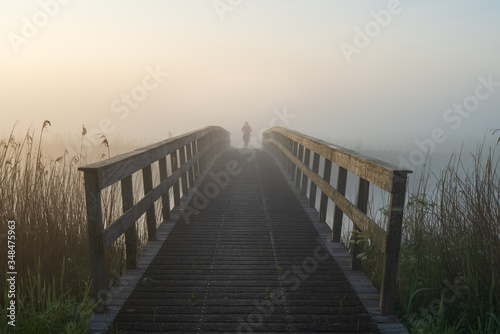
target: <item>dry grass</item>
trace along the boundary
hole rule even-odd
[[[13,135],[14,129],[8,138],[0,142],[0,235],[2,239],[1,245],[6,247],[7,220],[16,220],[16,254],[17,288],[18,296],[24,305],[32,303],[48,306],[51,304],[40,303],[43,298],[41,294],[51,293],[46,300],[62,302],[57,298],[62,296],[77,303],[81,302],[88,292],[89,276],[89,254],[83,174],[77,170],[80,165],[86,164],[85,151],[71,156],[66,149],[63,154],[54,159],[43,154],[44,135],[51,124],[46,120],[36,136],[36,130],[28,130],[24,137],[18,141]],[[122,274],[125,263],[124,254],[124,242],[120,238],[106,253],[109,285]],[[121,214],[121,204],[119,184],[103,191],[103,216],[106,226]],[[6,279],[1,279],[0,309],[3,313],[6,297]],[[3,255],[0,259],[1,272],[7,272],[7,257]],[[105,157],[109,154],[109,142],[104,138]],[[38,310],[36,307],[28,312],[44,312],[43,308]],[[142,233],[139,243],[144,244],[146,239]],[[0,331],[6,328],[0,321]],[[34,322],[29,319],[22,319],[26,323]],[[1,321],[5,320],[4,314]]]
[[[85,220],[85,205],[82,180],[77,171],[79,157],[65,154],[53,160],[47,160],[42,153],[43,130],[51,124],[45,121],[37,142],[34,137],[34,131],[28,131],[22,140],[17,141],[12,134],[0,147],[0,217],[2,229],[1,233],[6,233],[6,221],[12,219],[16,221],[16,265],[19,276],[27,280],[36,270],[38,261],[44,264],[40,267],[41,277],[51,280],[53,276],[60,277],[63,259],[67,261],[66,281],[76,289],[81,290],[87,277],[88,252],[86,246],[88,238]],[[0,260],[0,267],[5,268],[7,258],[3,257]]]
[[[410,194],[405,213],[399,273],[397,309],[399,314],[413,333],[500,333],[500,289],[498,285],[500,278],[500,188],[499,157],[495,155],[494,148],[485,149],[481,144],[471,156],[473,163],[470,169],[466,168],[464,163],[465,157],[460,155],[451,157],[448,165],[440,175],[432,175],[429,170],[422,175],[415,193]],[[365,242],[364,266],[376,285],[380,285],[381,256]],[[427,188],[431,178],[437,178],[437,186],[432,191]]]

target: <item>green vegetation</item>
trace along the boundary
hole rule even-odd
[[[476,154],[472,155],[475,167],[468,171],[461,160],[465,158],[453,156],[447,167],[438,178],[436,190],[429,194],[426,190],[431,174],[427,173],[421,178],[416,193],[410,196],[405,212],[398,283],[397,313],[411,333],[500,333],[500,290],[498,284],[500,278],[500,185],[499,160],[491,150],[485,156],[483,147],[479,147]],[[376,286],[380,287],[382,255],[372,247],[363,235],[355,235],[354,241],[362,246],[362,258],[364,268]],[[387,208],[381,210],[387,214]]]
[[[439,178],[436,191],[429,194],[426,186],[431,176],[424,176],[416,193],[411,195],[406,208],[401,253],[397,313],[412,333],[500,333],[500,174],[497,168],[499,161],[490,150],[485,157],[481,146],[473,157],[475,162],[474,170],[465,170],[460,157],[454,157]],[[16,328],[7,325],[7,276],[0,279],[0,332],[35,333],[84,333],[96,302],[89,297],[89,258],[83,178],[76,168],[87,163],[82,151],[72,156],[67,152],[53,160],[42,153],[44,131],[52,125],[47,120],[42,126],[39,136],[35,139],[35,131],[29,130],[21,140],[16,140],[12,134],[0,143],[0,237],[4,246],[8,220],[16,220],[15,236],[16,302]],[[381,257],[362,235],[356,235],[355,241],[362,246],[361,258],[365,269],[376,285],[380,285]],[[121,274],[125,265],[123,240],[119,239],[106,253],[110,286]],[[117,199],[120,189],[113,187],[103,193],[103,215],[106,226],[122,212]],[[188,299],[188,305],[196,305],[198,294],[195,287]],[[6,273],[8,257],[2,256],[0,260],[0,271]],[[101,148],[109,155],[109,145],[106,139]],[[145,279],[142,284],[152,284],[155,280]],[[220,303],[224,315],[226,298]],[[141,246],[147,238],[140,234]],[[259,244],[259,256],[263,255],[263,247]],[[274,297],[266,292],[266,299]],[[276,265],[278,271],[284,270]]]
[[[190,306],[194,306],[198,303],[197,296],[198,298],[198,293],[197,288],[196,286],[191,293],[189,297],[186,302],[186,305]]]
[[[225,315],[225,304],[227,301],[228,297],[226,296],[222,298],[221,301],[222,314]]]
[[[3,274],[0,282],[0,332],[35,333],[82,333],[86,331],[88,319],[97,303],[89,297],[89,256],[83,176],[76,168],[87,163],[84,152],[71,156],[66,149],[61,156],[54,159],[45,155],[42,150],[44,135],[51,125],[50,121],[45,120],[36,139],[34,130],[30,129],[20,141],[14,137],[14,128],[8,139],[0,141],[0,235],[2,247],[7,247],[7,221],[15,220],[15,240],[16,302],[16,327],[8,326],[7,309],[9,301],[7,281]],[[108,282],[110,286],[122,273],[125,265],[124,256],[124,241],[120,239],[106,253]],[[121,209],[116,198],[120,190],[113,187],[108,191],[103,193],[103,211],[104,223],[108,224],[120,214]],[[0,259],[0,272],[5,273],[11,271],[7,266],[9,259],[4,255]],[[98,149],[104,150],[104,158],[110,152],[107,140]],[[145,238],[141,237],[141,244],[145,243]],[[5,248],[0,253],[6,254]]]

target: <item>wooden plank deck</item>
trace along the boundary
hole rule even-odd
[[[339,266],[326,247],[315,226],[269,154],[261,151],[229,150],[222,154],[212,166],[211,171],[197,189],[206,198],[205,204],[195,192],[186,212],[198,211],[170,226],[166,239],[116,316],[111,316],[112,332],[127,333],[147,332],[232,333],[260,332],[275,333],[378,333],[379,327],[373,319],[373,310],[369,312]],[[227,170],[235,174],[227,186],[224,179],[214,180],[213,175],[228,174]]]

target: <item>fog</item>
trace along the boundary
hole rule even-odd
[[[210,125],[219,125],[231,132],[233,146],[241,145],[241,127],[246,120],[254,128],[252,145],[259,146],[258,134],[274,125],[280,125],[345,146],[373,152],[390,149],[404,151],[409,161],[412,149],[431,154],[459,149],[463,143],[471,147],[484,138],[489,146],[497,143],[490,130],[500,127],[500,46],[498,42],[500,3],[492,1],[394,1],[275,0],[133,1],[27,0],[22,2],[4,1],[0,6],[0,74],[0,110],[2,114],[1,133],[5,137],[16,121],[21,133],[31,127],[38,132],[44,120],[50,120],[47,139],[53,143],[72,134],[78,146],[83,124],[90,135],[104,132],[110,141],[121,139],[137,146]]]

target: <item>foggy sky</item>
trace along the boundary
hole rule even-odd
[[[462,141],[475,141],[486,136],[492,140],[489,129],[500,128],[500,42],[500,3],[496,1],[438,1],[434,0],[368,1],[300,0],[205,0],[121,1],[73,0],[10,1],[0,3],[0,109],[2,116],[0,132],[5,135],[19,119],[18,129],[39,128],[45,119],[52,121],[51,133],[70,133],[78,137],[84,124],[88,131],[103,132],[109,137],[160,139],[210,125],[220,125],[231,132],[234,144],[238,144],[242,124],[248,120],[256,134],[273,125],[283,125],[314,136],[332,141],[363,143],[368,146],[416,148],[416,141],[431,140],[437,128],[441,142],[436,145],[437,149],[457,145]],[[455,106],[468,103],[469,111]]]

